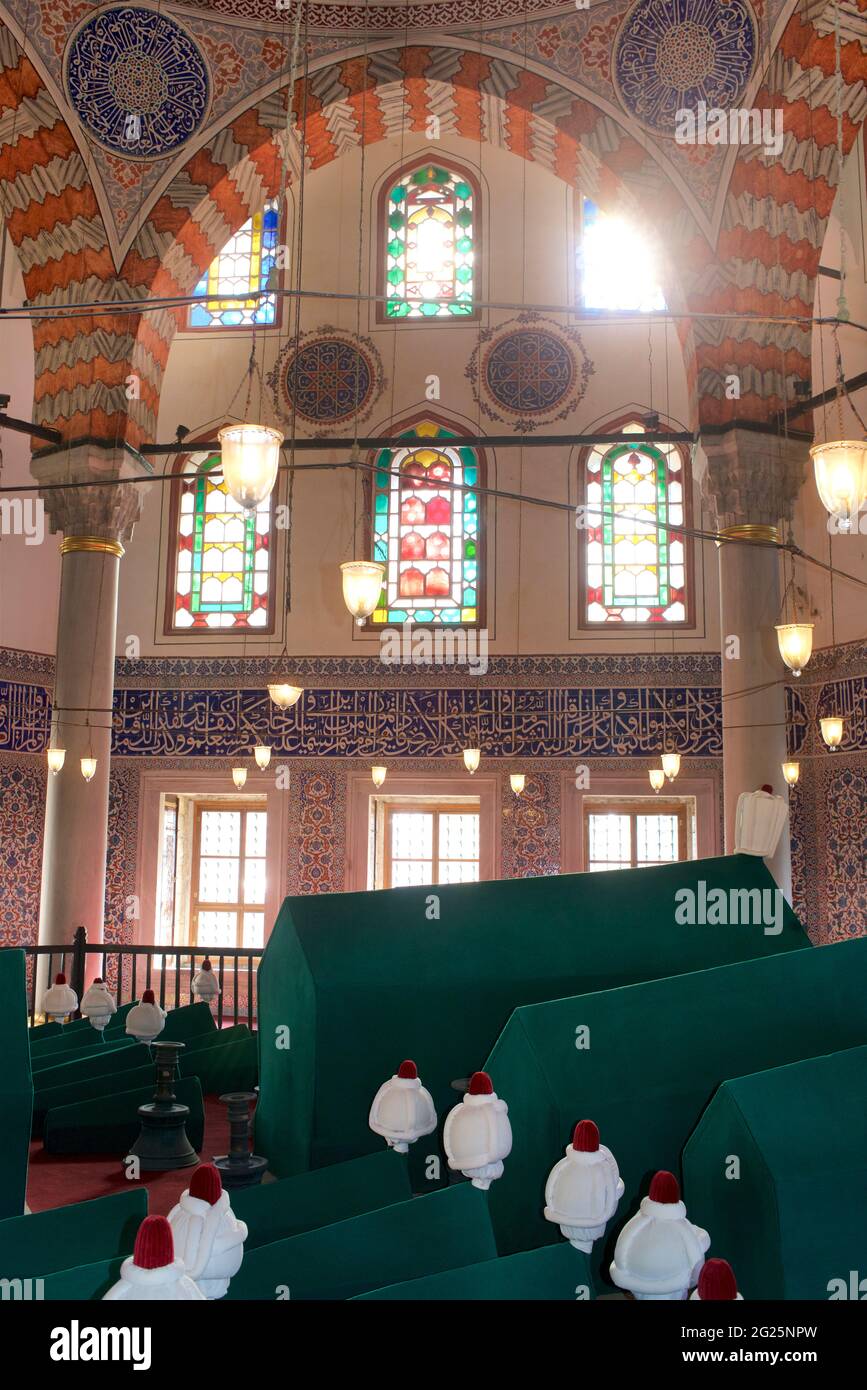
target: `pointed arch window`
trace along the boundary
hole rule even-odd
[[[166,633],[212,633],[220,630],[273,631],[273,600],[274,558],[272,497],[265,498],[253,512],[243,510],[228,493],[220,470],[220,454],[198,453],[188,456],[181,478],[174,485],[171,518],[172,547],[166,613]]]
[[[455,167],[432,162],[408,166],[386,184],[380,206],[381,274],[380,293],[388,297],[379,307],[381,320],[474,318],[477,292],[479,205],[478,188],[471,175]]]
[[[586,457],[583,562],[584,611],[586,625],[649,624],[688,624],[691,619],[690,544],[684,529],[688,524],[689,484],[687,461],[676,446],[642,441],[643,427],[635,424],[623,427],[623,432],[636,432],[635,442],[593,448]]]
[[[406,444],[402,448],[381,450],[376,456],[372,488],[372,557],[386,565],[386,576],[379,603],[370,620],[373,625],[413,623],[428,625],[480,626],[483,622],[484,522],[479,487],[483,485],[483,461],[478,450],[462,445],[458,434],[439,423],[426,418],[405,433]]]
[[[279,321],[279,300],[272,294],[249,300],[225,297],[267,290],[271,273],[277,266],[280,221],[278,200],[272,199],[239,229],[214,259],[193,292],[205,302],[189,306],[188,327],[194,329],[243,328],[274,325]]]

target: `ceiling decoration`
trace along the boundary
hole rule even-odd
[[[727,109],[741,100],[753,71],[757,48],[756,22],[748,0],[637,0],[624,19],[614,45],[613,77],[622,106],[649,131],[673,137],[676,112],[683,107],[694,111],[701,100],[709,107]]]
[[[484,413],[492,420],[507,420],[517,428],[528,432],[540,425],[565,418],[573,411],[585,393],[589,376],[595,371],[578,334],[532,312],[526,312],[494,329],[484,331],[466,369],[477,402]]]
[[[171,155],[201,127],[210,105],[211,83],[206,60],[189,34],[174,20],[149,8],[117,5],[87,18],[70,38],[64,59],[65,83],[70,100],[86,132],[104,148],[128,159],[153,160]]]
[[[384,382],[381,359],[372,341],[365,337],[355,337],[325,325],[322,329],[300,335],[300,339],[286,344],[267,380],[275,394],[278,408],[285,417],[291,418],[293,412],[304,421],[319,427],[332,426],[345,421],[366,419],[381,393]]]

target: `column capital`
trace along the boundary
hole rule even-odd
[[[72,448],[41,455],[31,460],[31,473],[35,480],[47,489],[39,495],[45,507],[51,533],[62,532],[68,541],[92,541],[94,549],[117,547],[115,553],[122,554],[122,543],[131,539],[135,524],[141,515],[142,491],[140,486],[123,480],[150,474],[152,470],[142,457],[126,446],[102,447],[91,444],[82,444]],[[106,547],[99,547],[99,541],[107,542]]]
[[[785,438],[778,435],[736,427],[718,434],[702,433],[701,444],[707,459],[707,469],[703,485],[704,495],[715,509],[720,528],[739,526],[774,527],[779,521],[791,519],[794,502],[807,476],[809,460],[809,443],[802,439]]]

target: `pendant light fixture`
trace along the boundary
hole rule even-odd
[[[681,765],[681,754],[674,752],[664,752],[661,757],[661,762],[663,774],[669,781],[673,781],[679,773]]]
[[[371,769],[371,775],[373,783],[376,788],[381,788],[386,779],[387,769],[384,765],[374,765]]]
[[[525,774],[519,773],[512,773],[510,776],[510,784],[512,792],[516,795],[520,796],[524,791],[526,779]]]
[[[66,754],[66,749],[53,746],[47,749],[47,763],[49,771],[52,775],[57,775],[63,767]]]
[[[232,776],[235,787],[240,790],[245,786],[247,779],[247,769],[242,766],[236,766],[232,768]]]
[[[789,786],[793,786],[798,782],[800,769],[798,761],[784,761],[781,766],[784,779]]]
[[[840,746],[844,732],[844,717],[835,715],[826,717],[820,719],[820,725],[822,737],[828,748],[832,750]]]
[[[358,560],[341,563],[343,596],[347,609],[359,625],[363,625],[365,621],[375,610],[379,601],[385,576],[385,566],[381,562]]]
[[[476,772],[480,764],[481,750],[478,748],[465,748],[462,755],[466,770],[472,775]]]
[[[857,517],[867,501],[867,442],[840,439],[813,446],[809,451],[813,462],[815,480],[820,499],[829,514],[836,518],[839,531],[849,533],[852,528],[852,519]]]
[[[220,443],[223,478],[230,496],[245,510],[253,510],[273,492],[279,465],[280,449],[285,436],[278,430],[264,425],[243,423],[224,427],[217,433]]]
[[[281,680],[276,680],[268,684],[268,689],[271,700],[280,708],[284,710],[289,708],[296,704],[303,693],[303,687],[296,686]]]
[[[657,794],[664,786],[666,774],[662,768],[653,768],[649,770],[649,778],[651,786]]]
[[[85,756],[80,759],[80,767],[82,776],[86,782],[90,782],[94,777],[97,767],[97,759],[92,756]]]
[[[261,744],[257,744],[254,748],[254,755],[255,761],[260,770],[265,770],[269,765],[271,758],[272,750],[269,745]]]
[[[812,653],[813,635],[813,624],[796,622],[776,625],[776,629],[779,650],[783,661],[796,677],[800,677],[802,671],[809,661]]]

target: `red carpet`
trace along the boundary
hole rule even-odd
[[[128,1188],[129,1182],[116,1155],[55,1156],[45,1153],[39,1140],[30,1145],[27,1201],[33,1213],[106,1195]],[[145,1174],[140,1180],[149,1190],[149,1213],[166,1215],[188,1185],[193,1167],[161,1174]],[[228,1150],[228,1123],[226,1109],[215,1096],[206,1096],[204,1100],[205,1125],[202,1161],[208,1161]]]

